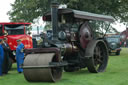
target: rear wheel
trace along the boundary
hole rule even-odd
[[[104,72],[107,66],[108,58],[108,53],[106,45],[103,41],[98,41],[100,42],[94,42],[96,43],[95,47],[94,45],[93,56],[88,59],[87,62],[87,67],[89,71],[89,72],[96,73],[100,72]]]

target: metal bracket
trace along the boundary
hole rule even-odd
[[[37,69],[46,68],[59,67],[63,67],[68,65],[68,63],[64,61],[62,62],[50,62],[49,65],[37,66],[27,66],[21,65],[20,67],[24,69]]]

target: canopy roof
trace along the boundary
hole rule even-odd
[[[80,19],[93,20],[106,21],[113,22],[114,20],[115,19],[111,16],[109,16],[98,14],[87,12],[76,10],[65,8],[61,9],[58,9],[58,14],[61,14],[59,15],[64,14],[73,14],[73,17],[76,18]],[[46,22],[47,20],[47,18],[49,22],[51,19],[51,12],[47,12],[44,16],[46,17]]]

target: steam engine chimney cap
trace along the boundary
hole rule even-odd
[[[54,2],[51,3],[51,6],[56,7],[60,6],[59,5],[58,3],[54,1]]]

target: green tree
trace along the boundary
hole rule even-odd
[[[52,26],[50,22],[46,22],[46,24],[44,28],[44,31],[48,30],[52,30]]]
[[[128,20],[128,0],[59,0],[57,1],[61,4],[67,4],[68,7],[71,8],[80,10],[85,11],[101,14],[104,14],[113,16],[116,20],[120,20],[122,22],[127,22]],[[22,19],[25,21],[29,22],[33,22],[33,18],[34,19],[38,17],[44,15],[42,14],[49,10],[50,10],[50,3],[54,0],[15,0],[15,2],[16,3],[12,4],[12,10],[7,13],[10,15],[10,19],[13,21],[18,21]]]
[[[61,4],[66,4],[68,8],[77,9],[77,10],[86,11],[94,13],[109,15],[113,16],[115,19],[116,20],[117,20],[126,24],[127,24],[128,20],[128,0],[55,0]],[[26,22],[33,22],[34,19],[38,18],[38,17],[43,15],[43,14],[49,10],[50,10],[50,5],[53,0],[15,0],[15,2],[16,3],[12,4],[12,11],[11,9],[8,13],[10,16],[10,20],[14,22],[17,22],[23,20]]]

